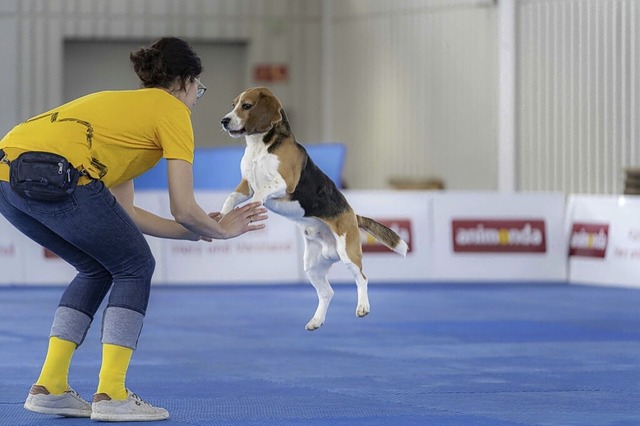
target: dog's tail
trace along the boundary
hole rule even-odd
[[[398,234],[384,225],[370,218],[357,215],[358,226],[364,229],[391,250],[406,257],[408,246],[406,242],[402,240]]]

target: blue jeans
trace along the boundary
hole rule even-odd
[[[148,244],[138,227],[102,182],[95,180],[86,185],[79,186],[69,199],[59,202],[45,202],[23,199],[12,190],[8,182],[0,182],[0,213],[19,230],[28,237],[59,256],[75,268],[78,273],[64,291],[54,318],[51,335],[81,344],[97,310],[111,288],[108,303],[103,316],[102,341],[135,349],[148,303],[151,279],[155,268],[155,261]]]

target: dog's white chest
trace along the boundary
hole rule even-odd
[[[241,172],[243,177],[247,180],[254,191],[259,189],[268,187],[276,180],[280,177],[278,170],[280,162],[277,156],[268,152],[267,148],[260,140],[255,143],[248,143],[243,157],[241,161]]]
[[[243,178],[248,182],[254,195],[254,201],[262,201],[267,209],[289,218],[300,218],[304,216],[304,211],[298,202],[290,200],[286,191],[287,184],[279,172],[280,160],[277,155],[269,153],[267,148],[259,138],[255,138],[247,137],[247,147],[241,162],[241,170]]]

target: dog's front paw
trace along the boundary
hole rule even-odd
[[[323,321],[321,319],[314,317],[309,321],[305,327],[307,331],[313,331],[319,328],[323,325]]]
[[[359,317],[364,317],[368,315],[370,311],[370,306],[367,302],[366,304],[362,303],[364,304],[358,304],[357,308],[356,309],[356,316]]]
[[[233,210],[233,204],[228,202],[225,202],[220,212],[222,215],[226,215],[227,214]]]

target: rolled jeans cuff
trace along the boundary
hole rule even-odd
[[[139,312],[125,308],[113,306],[108,306],[105,310],[103,317],[102,328],[102,344],[111,344],[126,347],[135,350],[142,328],[144,319],[144,315]]]
[[[55,313],[50,335],[50,337],[56,337],[63,340],[74,342],[78,347],[82,344],[92,321],[91,317],[82,312],[75,309],[64,306],[59,306]]]

